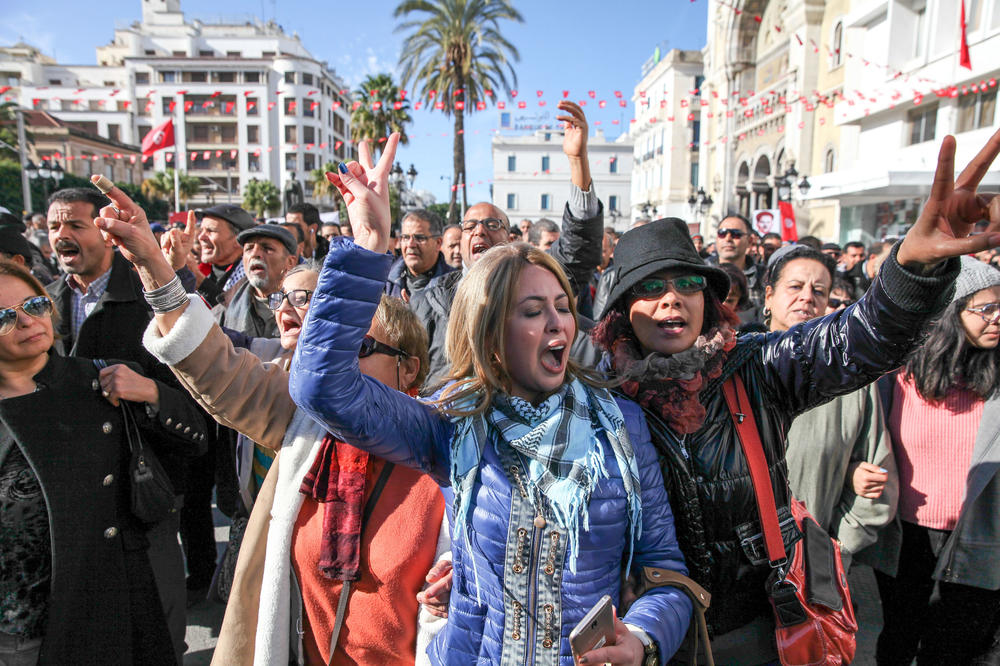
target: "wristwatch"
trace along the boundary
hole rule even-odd
[[[639,639],[643,646],[644,654],[642,662],[643,666],[660,666],[659,653],[659,649],[655,640],[645,631],[637,627],[629,625],[631,632]]]

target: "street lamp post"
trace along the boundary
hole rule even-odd
[[[59,163],[52,160],[52,167],[43,161],[37,166],[29,159],[24,168],[27,175],[30,180],[41,180],[43,184],[44,200],[48,199],[50,192],[49,182],[53,182],[55,187],[58,188],[64,176],[64,169]]]
[[[688,200],[688,204],[691,211],[692,215],[698,223],[700,229],[703,224],[703,219],[714,203],[713,198],[705,192],[704,187],[699,187],[696,193],[692,193]]]
[[[793,188],[796,184],[796,179],[799,175],[794,166],[794,161],[791,161],[785,173],[775,179],[775,183],[780,201],[790,201],[795,193]],[[798,181],[797,186],[798,191],[802,198],[806,196],[811,187],[806,175],[802,175],[801,180]]]

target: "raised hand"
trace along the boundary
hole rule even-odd
[[[590,190],[591,178],[587,148],[589,129],[585,115],[581,107],[575,103],[568,100],[561,100],[556,107],[565,113],[555,118],[564,124],[563,152],[567,155],[571,169],[571,180],[576,186],[585,191]]]
[[[957,178],[953,180],[956,142],[953,136],[946,136],[942,143],[930,196],[920,215],[903,240],[897,255],[899,263],[911,269],[919,271],[951,257],[975,253],[1000,245],[1000,208],[994,195],[977,194],[977,187],[1000,152],[1000,131],[997,131]],[[974,236],[969,235],[975,223],[986,218],[990,223],[986,233]]]
[[[175,271],[179,270],[187,265],[197,233],[197,219],[194,211],[188,211],[185,229],[171,228],[161,237],[161,249],[165,257]]]
[[[389,246],[391,223],[388,179],[400,137],[397,132],[389,136],[377,165],[373,165],[371,149],[368,141],[361,142],[359,149],[359,162],[341,163],[337,173],[327,171],[326,176],[330,183],[337,187],[345,201],[355,240],[358,245],[379,253],[385,253]]]

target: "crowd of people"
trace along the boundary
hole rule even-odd
[[[715,664],[776,664],[775,624],[765,584],[771,574],[750,470],[723,386],[736,381],[747,390],[741,412],[757,425],[786,550],[802,536],[789,517],[798,499],[838,545],[845,566],[873,566],[884,620],[875,657],[879,664],[1000,664],[1000,268],[1000,197],[976,192],[1000,150],[998,131],[956,179],[954,138],[944,139],[929,199],[906,236],[869,245],[758,235],[742,215],[725,216],[708,245],[680,219],[638,220],[624,233],[604,226],[604,208],[589,172],[586,117],[579,105],[559,103],[571,178],[562,220],[517,220],[490,202],[476,203],[455,226],[422,209],[391,220],[388,181],[399,135],[326,176],[346,202],[349,221],[325,225],[311,204],[291,206],[283,223],[261,223],[238,205],[219,205],[188,213],[187,223],[165,228],[109,182],[56,191],[42,215],[0,216],[0,664],[182,664],[186,611],[204,600],[226,604],[213,664],[628,664],[705,663],[694,638],[692,589],[712,595],[705,618]],[[161,466],[173,498],[165,517],[150,519],[136,510],[135,448],[139,438]],[[569,633],[605,594],[615,603],[614,640],[574,656]],[[217,558],[212,503],[231,522],[225,554]],[[647,584],[655,574],[676,584]]]

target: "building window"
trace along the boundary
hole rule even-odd
[[[830,55],[831,63],[831,68],[839,67],[842,63],[843,26],[842,22],[838,21],[834,29]]]
[[[609,173],[614,174],[618,173],[618,157],[610,157],[609,160]]]
[[[303,126],[303,143],[307,144],[316,142],[315,137],[315,128],[311,126]]]
[[[284,115],[289,116],[296,116],[296,100],[293,98],[286,98],[284,101]]]
[[[189,72],[185,72],[183,76],[183,82],[189,82],[202,83],[207,82],[208,78],[208,73],[204,71],[193,71]]]
[[[284,141],[287,143],[293,144],[297,143],[297,127],[294,125],[286,125],[284,128]]]
[[[237,138],[237,128],[236,124],[223,124],[220,129],[220,134],[221,142],[227,144],[234,144],[238,143]]]
[[[908,112],[908,120],[910,128],[909,145],[935,140],[935,129],[937,117],[937,103],[923,108],[912,110]]]
[[[136,72],[135,79],[136,84],[149,84],[150,80],[149,72]]]
[[[297,153],[288,153],[285,157],[285,171],[297,171]]]
[[[260,83],[260,72],[256,71],[248,71],[244,73],[244,82],[249,83]]]
[[[262,57],[274,57],[277,53],[274,51],[262,51]]]
[[[308,117],[315,117],[315,111],[312,107],[312,101],[308,98],[302,98],[301,103],[302,110],[303,116]]]
[[[517,198],[515,193],[510,193],[506,195],[506,208],[509,210],[517,210]]]
[[[284,82],[290,84],[295,84],[295,72],[284,72]]]
[[[307,152],[304,156],[304,169],[306,173],[310,172],[316,168],[315,163],[315,155]]]
[[[690,166],[690,183],[692,188],[697,189],[699,184],[699,166],[697,162],[693,162]]]
[[[252,144],[256,144],[260,142],[260,127],[257,125],[246,125],[247,135],[247,143]]]
[[[109,124],[107,128],[108,132],[108,139],[113,142],[120,143],[121,141],[121,126],[117,124]]]
[[[609,211],[615,211],[619,210],[618,203],[618,195],[610,195],[608,198],[608,205]]]
[[[507,172],[514,172],[516,169],[516,156],[510,155],[507,159]]]
[[[823,173],[832,173],[835,169],[835,155],[834,150],[831,148],[826,151],[824,156],[824,160]]]
[[[225,83],[234,83],[236,80],[236,72],[216,72],[213,77],[216,82]]]
[[[176,72],[172,71],[161,71],[160,74],[160,81],[164,83],[172,83],[176,82]]]
[[[550,169],[550,159],[547,155],[541,157],[541,172],[548,172]]]
[[[144,52],[146,56],[154,56],[156,55],[156,51],[152,49],[146,49]]]
[[[959,98],[957,132],[963,132],[991,126],[994,121],[997,98],[997,88],[988,91],[964,95]]]
[[[246,98],[246,112],[248,116],[258,116],[260,112],[259,105],[260,107],[258,98],[252,97]]]
[[[202,57],[214,57],[214,51],[210,50],[199,50],[199,56]]]
[[[305,85],[313,85],[314,78],[312,74],[304,73],[302,75],[302,83]]]
[[[261,172],[260,155],[250,154],[252,155],[248,155],[248,170],[251,172]]]
[[[187,52],[182,50],[176,50],[171,52],[173,57],[186,58],[187,56]]]
[[[242,53],[239,51],[227,51],[226,54],[227,57],[233,57],[238,58],[242,57]]]
[[[700,120],[695,120],[692,124],[692,138],[693,148],[697,149],[697,147],[700,142]]]
[[[542,194],[541,197],[540,208],[543,210],[551,210],[551,194]]]

